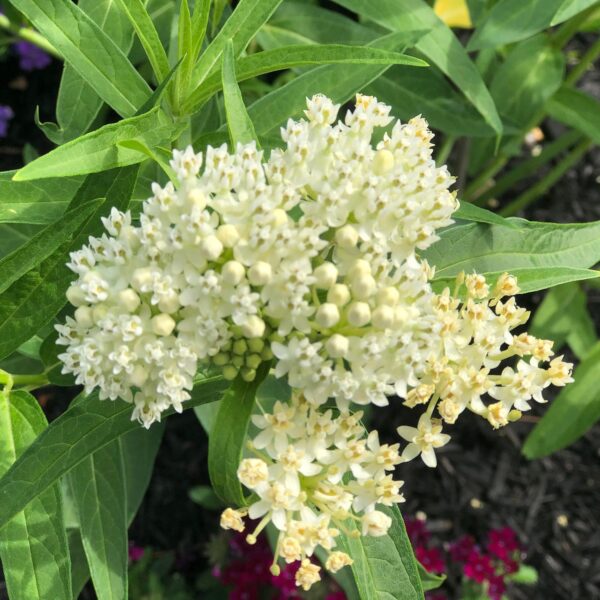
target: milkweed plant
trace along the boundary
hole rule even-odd
[[[564,48],[578,32],[599,26],[600,10],[596,1],[534,2],[529,15],[515,21],[516,1],[428,3],[423,0],[336,0],[336,5],[276,0],[116,0],[10,0],[0,20],[7,37],[64,63],[54,122],[35,121],[56,148],[0,177],[1,250],[0,271],[0,556],[10,600],[76,599],[89,578],[99,599],[127,599],[127,531],[147,489],[166,420],[192,407],[208,432],[208,468],[213,489],[227,508],[220,515],[220,527],[241,533],[249,546],[268,533],[274,576],[293,563],[297,589],[307,591],[326,574],[338,578],[348,598],[418,600],[442,581],[417,563],[401,516],[403,463],[417,459],[434,469],[458,419],[483,419],[493,430],[505,427],[561,390],[555,406],[526,443],[528,457],[549,452],[581,435],[581,423],[565,420],[562,395],[585,393],[560,347],[567,342],[582,363],[599,354],[593,343],[547,334],[516,296],[553,287],[549,294],[583,294],[582,281],[595,279],[600,252],[600,223],[541,223],[510,217],[538,199],[599,137],[596,100],[575,88],[600,51],[597,41],[567,73]],[[50,385],[73,401],[49,424],[33,392]],[[547,146],[531,144],[547,117],[563,122],[566,131]],[[371,418],[379,412],[394,428],[379,434]],[[556,162],[543,177],[536,171]]]

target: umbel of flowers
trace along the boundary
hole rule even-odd
[[[281,531],[276,554],[289,561],[301,560],[296,582],[306,589],[319,578],[319,568],[308,559],[318,545],[330,552],[326,567],[335,571],[351,561],[334,544],[346,518],[359,520],[358,535],[385,535],[391,520],[376,507],[401,501],[400,484],[390,474],[396,464],[420,455],[427,465],[436,466],[435,450],[448,442],[442,423],[452,424],[466,408],[498,427],[518,418],[532,400],[542,402],[544,387],[569,383],[572,366],[553,356],[550,342],[512,331],[527,321],[528,313],[516,305],[517,281],[506,273],[492,283],[479,274],[459,275],[454,289],[435,294],[430,283],[435,271],[418,254],[437,240],[436,230],[449,225],[458,205],[446,167],[436,167],[432,154],[431,133],[420,116],[403,124],[389,116],[390,108],[371,97],[358,95],[355,109],[336,122],[339,106],[319,94],[307,101],[306,120],[289,121],[281,133],[284,146],[265,158],[252,142],[229,153],[226,146],[207,149],[205,155],[175,150],[171,165],[178,180],[162,188],[155,183],[136,226],[129,214],[114,210],[104,222],[106,233],[72,255],[69,266],[78,276],[66,294],[77,310],[59,329],[65,372],[73,373],[88,393],[98,387],[101,398],[121,398],[134,404],[133,416],[149,427],[169,407],[181,412],[199,365],[218,366],[226,378],[252,381],[261,362],[274,360],[274,375],[285,378],[294,391],[292,402],[256,418],[261,432],[251,443],[252,456],[241,463],[238,478],[259,499],[247,509],[226,511],[221,524],[240,531],[245,515],[261,521],[249,541],[270,521]],[[425,408],[416,428],[401,425],[397,432],[409,443],[404,447],[379,445],[376,433],[364,434],[355,405],[387,405],[391,396],[399,397],[407,406]],[[502,366],[502,362],[517,356],[516,367]],[[335,404],[335,411],[323,408],[327,400]]]

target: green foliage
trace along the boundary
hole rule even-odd
[[[361,600],[387,600],[393,598],[399,600],[423,599],[423,588],[416,561],[400,512],[396,506],[392,509],[386,508],[380,509],[392,519],[392,525],[387,535],[379,537],[354,537],[350,535],[340,535],[341,547],[350,555],[354,562],[351,566]],[[349,532],[357,531],[359,526],[353,521],[347,521],[346,525]]]
[[[15,171],[0,173],[0,356],[3,368],[33,375],[31,388],[46,382],[69,387],[74,378],[61,374],[53,323],[64,318],[65,293],[73,276],[65,266],[69,253],[102,231],[100,217],[133,206],[134,219],[154,180],[164,183],[172,173],[168,161],[171,150],[193,142],[199,152],[208,144],[258,142],[267,153],[281,124],[303,115],[306,98],[320,92],[343,104],[358,92],[370,93],[392,106],[392,113],[405,121],[421,113],[440,135],[438,162],[457,156],[461,206],[440,240],[423,254],[436,269],[435,289],[451,286],[459,271],[484,273],[492,284],[505,270],[517,276],[523,293],[551,288],[533,319],[532,334],[553,339],[557,351],[566,344],[581,362],[572,385],[565,387],[528,439],[523,451],[530,458],[546,455],[577,440],[600,416],[600,399],[595,378],[600,364],[599,343],[587,305],[586,286],[595,285],[600,259],[600,222],[573,224],[539,223],[504,217],[538,200],[591,145],[600,143],[599,102],[576,87],[577,80],[600,53],[597,41],[574,67],[566,60],[565,44],[579,30],[594,26],[598,0],[571,0],[468,2],[475,28],[467,46],[424,0],[336,0],[335,4],[287,0],[240,0],[232,11],[227,0],[11,0],[4,13],[15,24],[23,13],[43,42],[65,61],[53,123],[37,123],[56,147]],[[74,599],[90,576],[98,598],[115,600],[153,592],[187,598],[184,583],[160,581],[170,565],[146,565],[153,575],[147,581],[141,566],[128,591],[127,530],[139,507],[150,479],[165,425],[146,431],[130,420],[132,405],[82,396],[48,426],[37,401],[24,390],[0,392],[0,556],[11,600]],[[243,506],[246,499],[236,476],[256,398],[264,408],[290,396],[287,385],[269,376],[265,365],[253,383],[199,375],[190,403],[209,432],[209,470],[213,488],[195,488],[190,496],[205,508],[220,509],[222,500]],[[343,587],[362,600],[420,599],[443,580],[426,573],[414,559],[399,510],[393,508],[390,534],[381,538],[341,537],[341,543],[354,558],[354,566],[337,574]],[[548,116],[568,129],[533,157],[523,151],[523,136]],[[533,582],[536,573],[518,572],[514,580]]]

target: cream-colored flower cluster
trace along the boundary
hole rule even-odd
[[[153,186],[154,195],[144,203],[139,225],[133,225],[130,215],[114,210],[104,222],[107,232],[73,255],[69,267],[79,276],[67,293],[76,313],[59,330],[65,371],[73,373],[88,392],[98,387],[102,398],[120,397],[135,404],[134,416],[148,427],[169,406],[179,410],[189,394],[199,362],[209,362],[222,367],[225,377],[252,380],[261,361],[277,356],[277,376],[287,374],[289,381],[317,405],[334,396],[344,408],[351,402],[386,404],[388,394],[404,394],[416,381],[435,342],[438,327],[429,281],[431,270],[413,254],[437,240],[435,230],[448,224],[458,202],[448,188],[453,181],[445,167],[437,168],[431,156],[431,134],[420,117],[402,125],[397,120],[376,147],[371,144],[374,129],[392,125],[388,107],[370,97],[358,96],[356,109],[334,125],[339,107],[321,95],[308,101],[307,120],[289,121],[282,133],[285,146],[265,160],[252,142],[230,154],[226,147],[208,148],[204,157],[190,149],[174,153],[172,166],[178,178],[177,185]]]
[[[498,427],[518,418],[532,400],[542,402],[545,387],[571,382],[571,365],[552,355],[551,343],[514,330],[527,321],[528,312],[516,305],[517,281],[507,273],[492,282],[477,274],[458,275],[455,288],[436,293],[432,287],[433,270],[418,254],[437,240],[436,230],[449,225],[458,203],[449,189],[453,181],[446,168],[434,165],[430,132],[420,116],[403,125],[389,116],[389,108],[370,97],[358,96],[355,109],[336,122],[339,107],[322,95],[307,101],[306,119],[288,122],[282,133],[283,146],[265,159],[254,144],[240,145],[231,154],[224,145],[196,155],[191,148],[175,152],[171,164],[178,180],[163,187],[155,184],[136,225],[129,214],[114,210],[104,222],[106,233],[71,255],[70,267],[78,276],[66,294],[77,310],[58,328],[65,372],[73,373],[88,393],[98,387],[101,398],[121,398],[134,404],[133,416],[149,427],[168,407],[181,411],[200,365],[220,367],[225,378],[252,381],[261,362],[272,361],[274,375],[285,378],[294,391],[292,401],[254,418],[259,430],[237,475],[251,494],[250,506],[224,511],[222,526],[243,531],[245,517],[260,520],[249,542],[270,522],[280,531],[274,559],[301,561],[296,583],[307,590],[319,577],[319,567],[309,559],[319,545],[329,554],[325,567],[334,571],[352,562],[335,544],[348,519],[356,522],[359,535],[384,535],[391,521],[377,506],[389,506],[403,499],[392,473],[396,464],[420,456],[428,466],[436,466],[435,450],[450,441],[443,424],[452,424],[466,408]],[[381,445],[376,432],[365,434],[355,405],[387,405],[390,397],[399,397],[408,407],[424,407],[416,427],[400,426],[397,433],[408,442],[405,447]]]
[[[300,394],[294,394],[289,404],[276,403],[272,412],[254,416],[253,423],[260,431],[249,446],[254,457],[243,459],[238,470],[238,478],[245,487],[252,491],[255,499],[248,508],[224,510],[220,523],[225,529],[245,530],[244,517],[260,520],[253,532],[247,536],[248,543],[255,543],[257,534],[271,521],[279,532],[275,553],[273,569],[277,573],[277,559],[282,557],[287,563],[302,561],[296,576],[298,585],[306,589],[319,578],[319,567],[309,560],[318,546],[327,552],[326,568],[333,572],[353,562],[347,554],[334,548],[340,531],[353,535],[381,536],[386,534],[391,524],[390,517],[377,509],[378,505],[390,507],[404,499],[400,492],[403,482],[393,480],[392,473],[401,460],[398,445],[380,444],[377,432],[373,431],[367,436],[361,422],[362,412],[334,415],[331,409],[323,411],[316,408]],[[348,529],[347,520],[356,521],[356,528]]]

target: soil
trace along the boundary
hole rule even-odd
[[[589,600],[600,599],[600,425],[596,425],[576,444],[549,457],[530,462],[519,453],[523,441],[545,409],[537,405],[533,412],[520,422],[497,432],[476,418],[465,418],[453,428],[452,442],[439,452],[439,469],[429,469],[417,460],[403,466],[401,476],[406,481],[404,490],[407,501],[403,508],[405,515],[424,513],[435,536],[448,540],[465,533],[481,538],[491,527],[512,526],[527,550],[526,561],[539,571],[539,584],[534,588],[513,588],[507,596],[512,599]],[[188,492],[193,486],[209,484],[206,466],[207,439],[191,410],[182,415],[170,418],[147,495],[130,531],[130,537],[137,545],[150,546],[158,552],[176,551],[178,569],[191,577],[206,568],[205,544],[217,527],[218,514],[202,509],[188,498]],[[4,85],[0,90],[0,104],[9,104],[16,112],[7,139],[0,140],[0,169],[5,170],[21,166],[24,143],[31,143],[40,153],[51,147],[32,121],[35,107],[40,104],[43,119],[51,118],[60,68],[56,63],[41,72],[25,75],[20,72],[15,57],[2,63]],[[600,149],[594,148],[545,197],[523,214],[528,218],[545,221],[570,222],[600,220]],[[390,423],[409,423],[415,414],[392,402],[393,408],[380,416],[383,439],[396,440]],[[592,70],[584,79],[583,88],[600,99],[600,70]],[[600,290],[589,290],[589,308],[600,326]],[[550,139],[556,132],[557,124],[547,123],[544,129]],[[93,592],[86,590],[81,598],[93,598]],[[530,299],[534,305],[541,299],[539,295]]]

